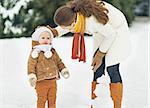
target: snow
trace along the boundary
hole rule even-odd
[[[58,86],[57,97],[57,108],[90,108],[90,104],[94,104],[94,108],[113,108],[113,104],[109,92],[109,79],[108,75],[102,77],[97,81],[100,83],[96,90],[98,97],[95,101],[90,101],[90,95],[91,89],[90,87],[93,75],[92,70],[91,64],[93,52],[92,53],[93,46],[93,42],[92,37],[85,37],[87,52],[87,62],[85,63],[80,62],[80,63],[76,60],[71,60],[71,55],[72,37],[65,37],[63,38],[54,38],[54,46],[68,68],[70,72],[71,76],[70,78],[66,80],[62,78],[57,82]],[[1,49],[0,58],[0,108],[36,108],[36,93],[34,89],[35,88],[31,88],[28,82],[27,69],[27,62],[31,47],[31,38],[21,38],[19,39],[10,39],[0,40],[0,51]],[[135,22],[130,30],[131,30],[131,34],[132,52],[128,59],[122,63],[121,68],[121,74],[123,78],[124,87],[123,104],[123,108],[148,108],[148,47],[148,25],[150,25],[150,22],[145,23],[141,22]]]

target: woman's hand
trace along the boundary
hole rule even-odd
[[[54,28],[50,27],[52,26],[46,25],[48,26],[37,26],[37,28],[44,27],[45,27],[49,28],[52,32],[54,36],[54,38],[58,36],[58,31]]]
[[[102,64],[102,60],[105,55],[105,53],[103,53],[98,50],[95,55],[92,61],[92,65],[90,66],[93,66],[93,69],[92,69],[95,73],[96,71],[100,66]]]
[[[52,32],[54,36],[54,38],[58,36],[58,31],[54,28],[53,28],[48,25],[46,27],[50,29]]]

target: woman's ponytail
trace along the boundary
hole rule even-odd
[[[67,5],[71,7],[71,9],[75,12],[79,12],[86,17],[95,16],[98,21],[99,22],[103,24],[106,24],[107,23],[109,19],[107,15],[108,11],[104,6],[105,6],[104,2],[95,0],[75,0],[70,2],[67,4]]]

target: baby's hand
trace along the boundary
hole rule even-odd
[[[68,79],[70,76],[69,72],[67,68],[65,68],[61,71],[61,75],[66,79]]]

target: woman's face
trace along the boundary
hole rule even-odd
[[[60,26],[64,29],[67,29],[71,31],[75,30],[74,29],[75,23],[74,21],[71,25],[67,26],[62,25]]]
[[[48,44],[52,43],[52,39],[50,33],[46,32],[44,32],[40,34],[39,43],[42,44]]]

